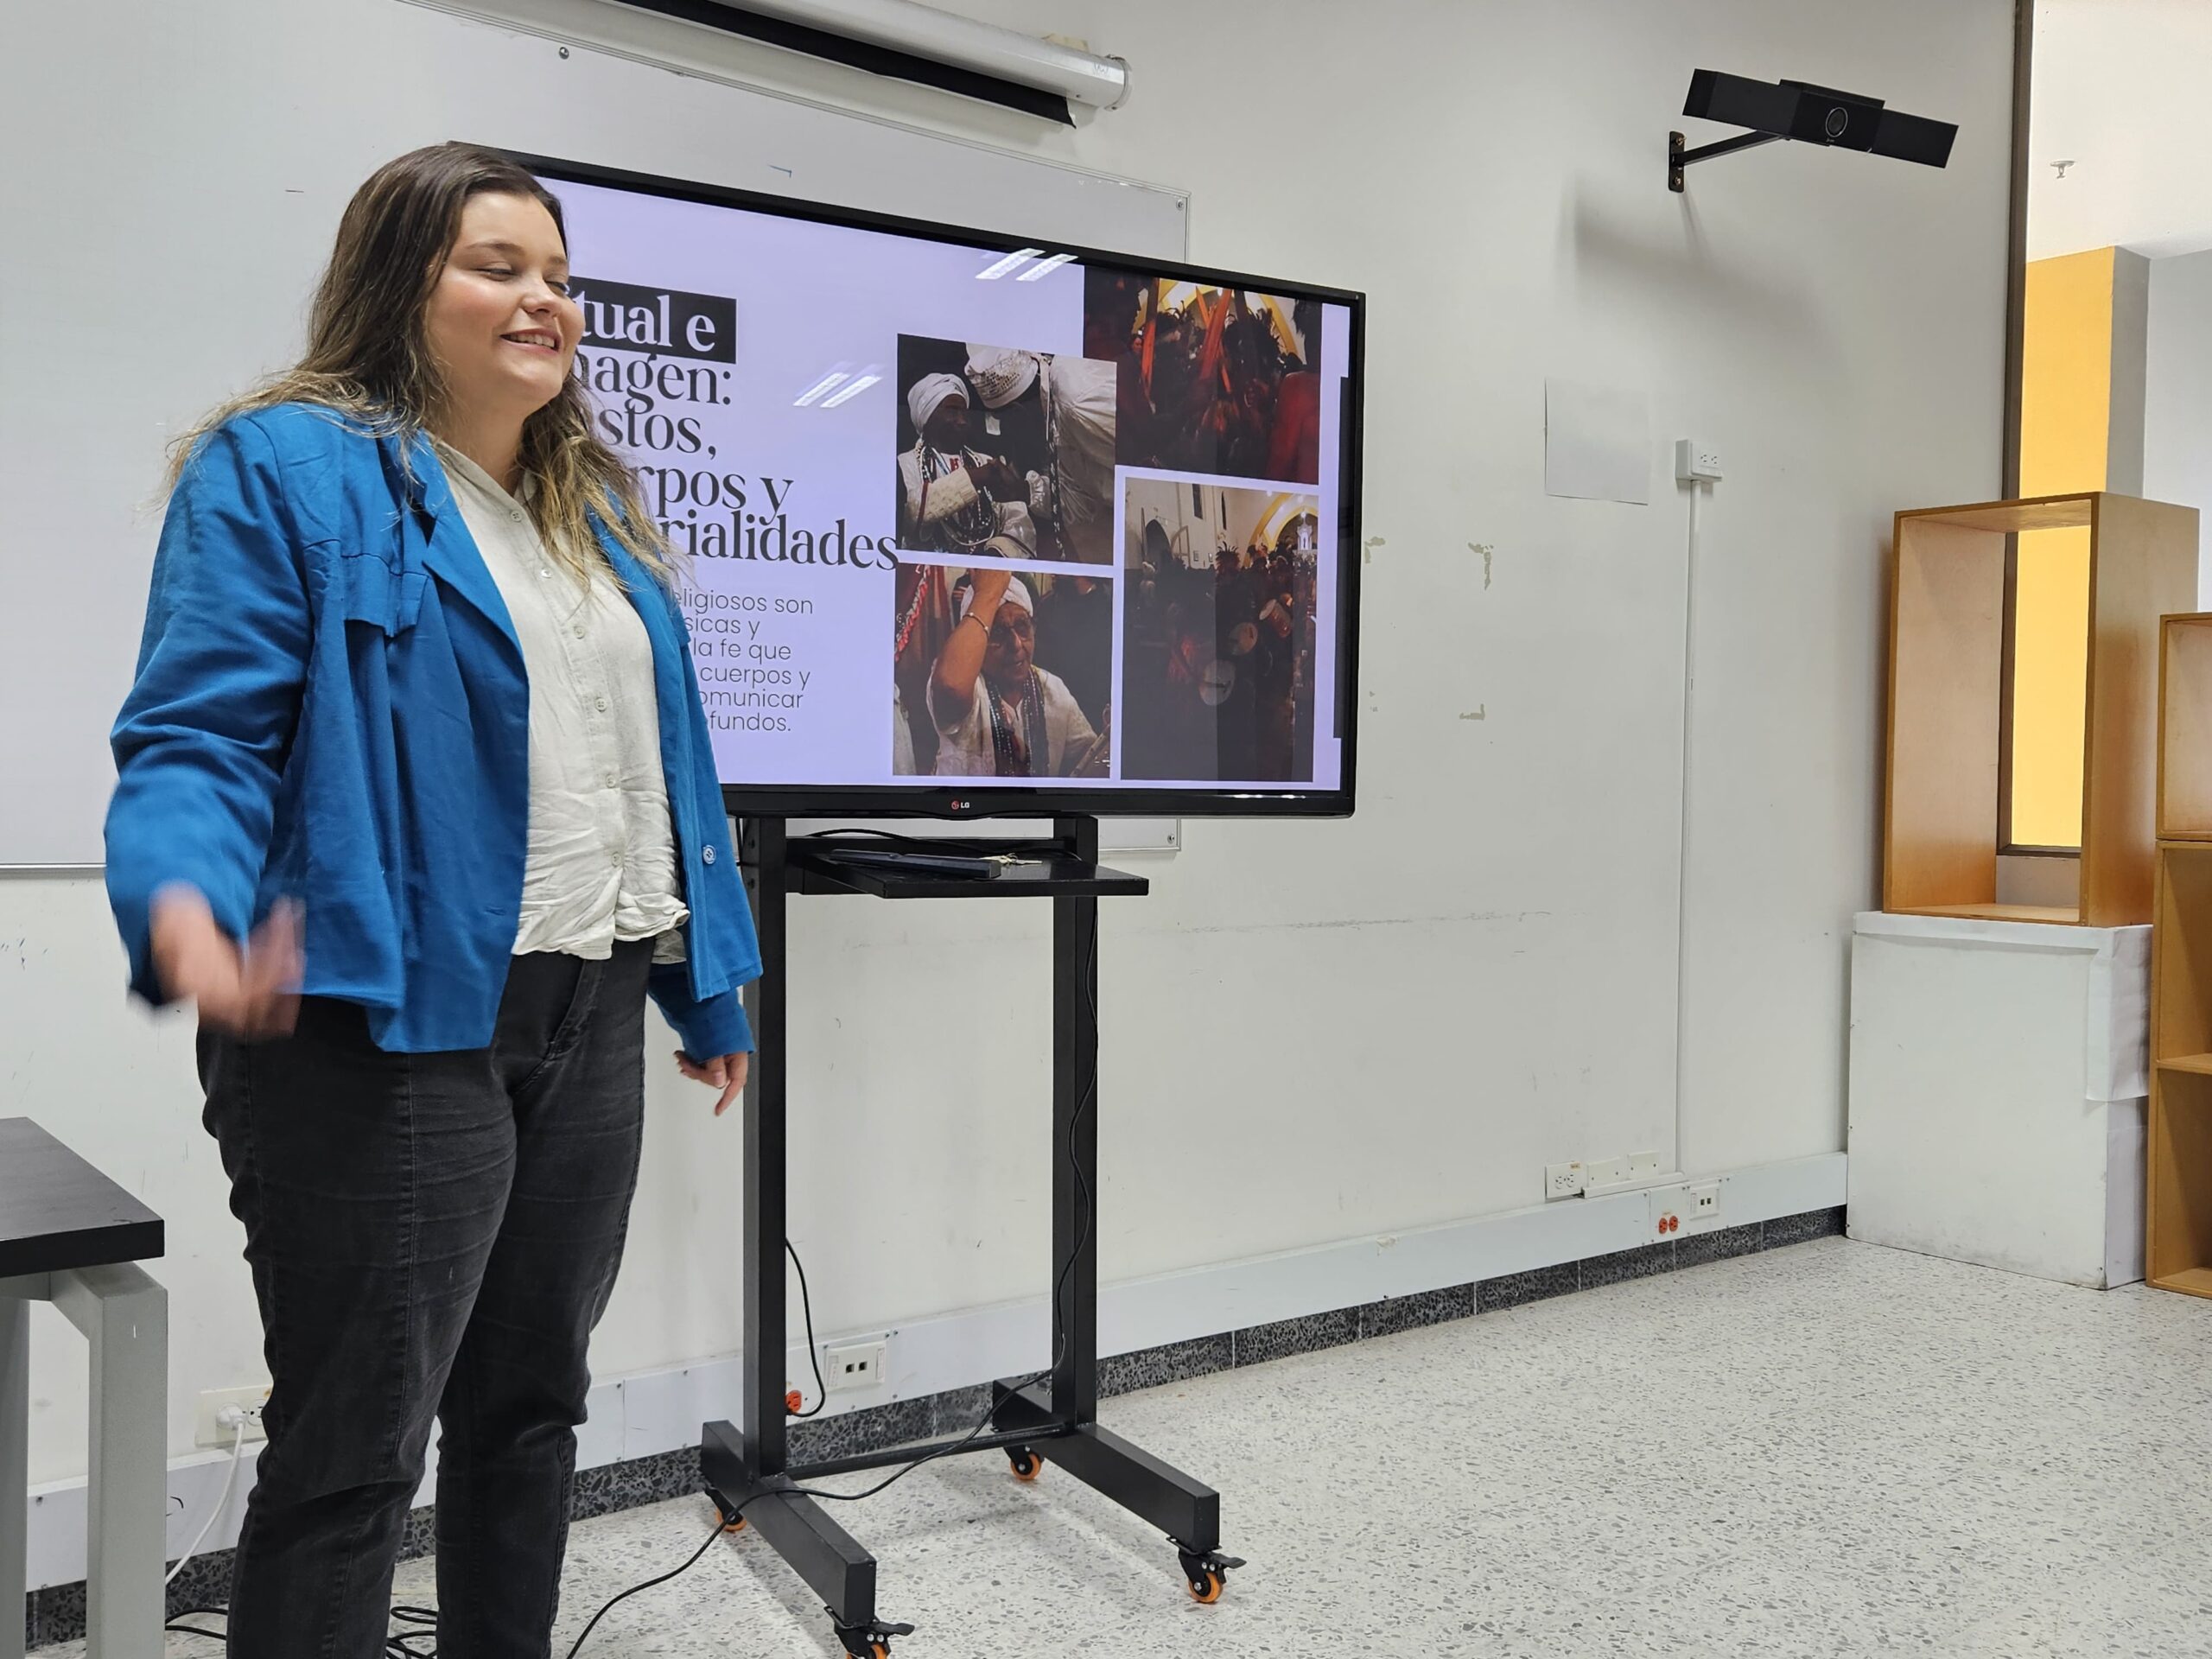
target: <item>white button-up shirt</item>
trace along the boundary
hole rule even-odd
[[[462,517],[505,604],[523,655],[529,689],[527,853],[516,953],[558,952],[593,960],[606,959],[616,940],[656,939],[655,961],[683,960],[683,902],[660,749],[651,644],[643,623],[596,551],[589,588],[550,556],[527,510],[476,463],[442,443],[437,448]]]

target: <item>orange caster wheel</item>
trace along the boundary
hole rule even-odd
[[[726,1521],[721,1529],[722,1532],[727,1535],[733,1535],[746,1529],[748,1523],[741,1514]]]
[[[1179,1545],[1178,1551],[1185,1580],[1186,1590],[1195,1602],[1210,1606],[1219,1602],[1225,1588],[1228,1572],[1245,1565],[1242,1559],[1224,1554],[1217,1550],[1193,1551]]]
[[[837,1638],[844,1651],[852,1659],[889,1659],[891,1640],[895,1637],[912,1634],[915,1627],[909,1624],[872,1624],[866,1626],[840,1626],[836,1628]]]
[[[1012,1471],[1016,1478],[1025,1483],[1033,1483],[1041,1474],[1045,1461],[1042,1457],[1033,1451],[1025,1448],[1009,1452]]]

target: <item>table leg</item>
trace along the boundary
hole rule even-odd
[[[167,1458],[167,1301],[165,1289],[135,1265],[124,1264],[54,1274],[54,1303],[86,1336],[91,1349],[92,1408],[87,1563],[87,1659],[159,1659],[163,1646]]]
[[[0,1294],[0,1659],[22,1659],[25,1645],[27,1529],[29,1304],[19,1298]]]

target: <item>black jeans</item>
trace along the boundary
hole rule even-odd
[[[600,963],[550,953],[514,957],[490,1048],[411,1056],[376,1049],[357,1005],[309,997],[289,1039],[247,1045],[202,1034],[199,1050],[208,1128],[219,1138],[259,1302],[273,1390],[264,1413],[267,1434],[237,1554],[227,1648],[233,1659],[371,1659],[382,1653],[403,1526],[422,1478],[433,1416],[440,1422],[436,1530],[440,1659],[547,1656],[566,1541],[576,1426],[585,1418],[588,1342],[613,1287],[638,1173],[643,1096],[643,1011],[651,944],[631,943]]]

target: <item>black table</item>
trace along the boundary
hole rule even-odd
[[[158,1216],[31,1121],[0,1119],[0,1659],[22,1659],[26,1549],[29,1381],[29,1303],[49,1301],[85,1334],[92,1351],[92,1421],[86,1555],[87,1659],[156,1659],[162,1649],[167,1468],[167,1293],[136,1263],[163,1255],[165,1227]]]

